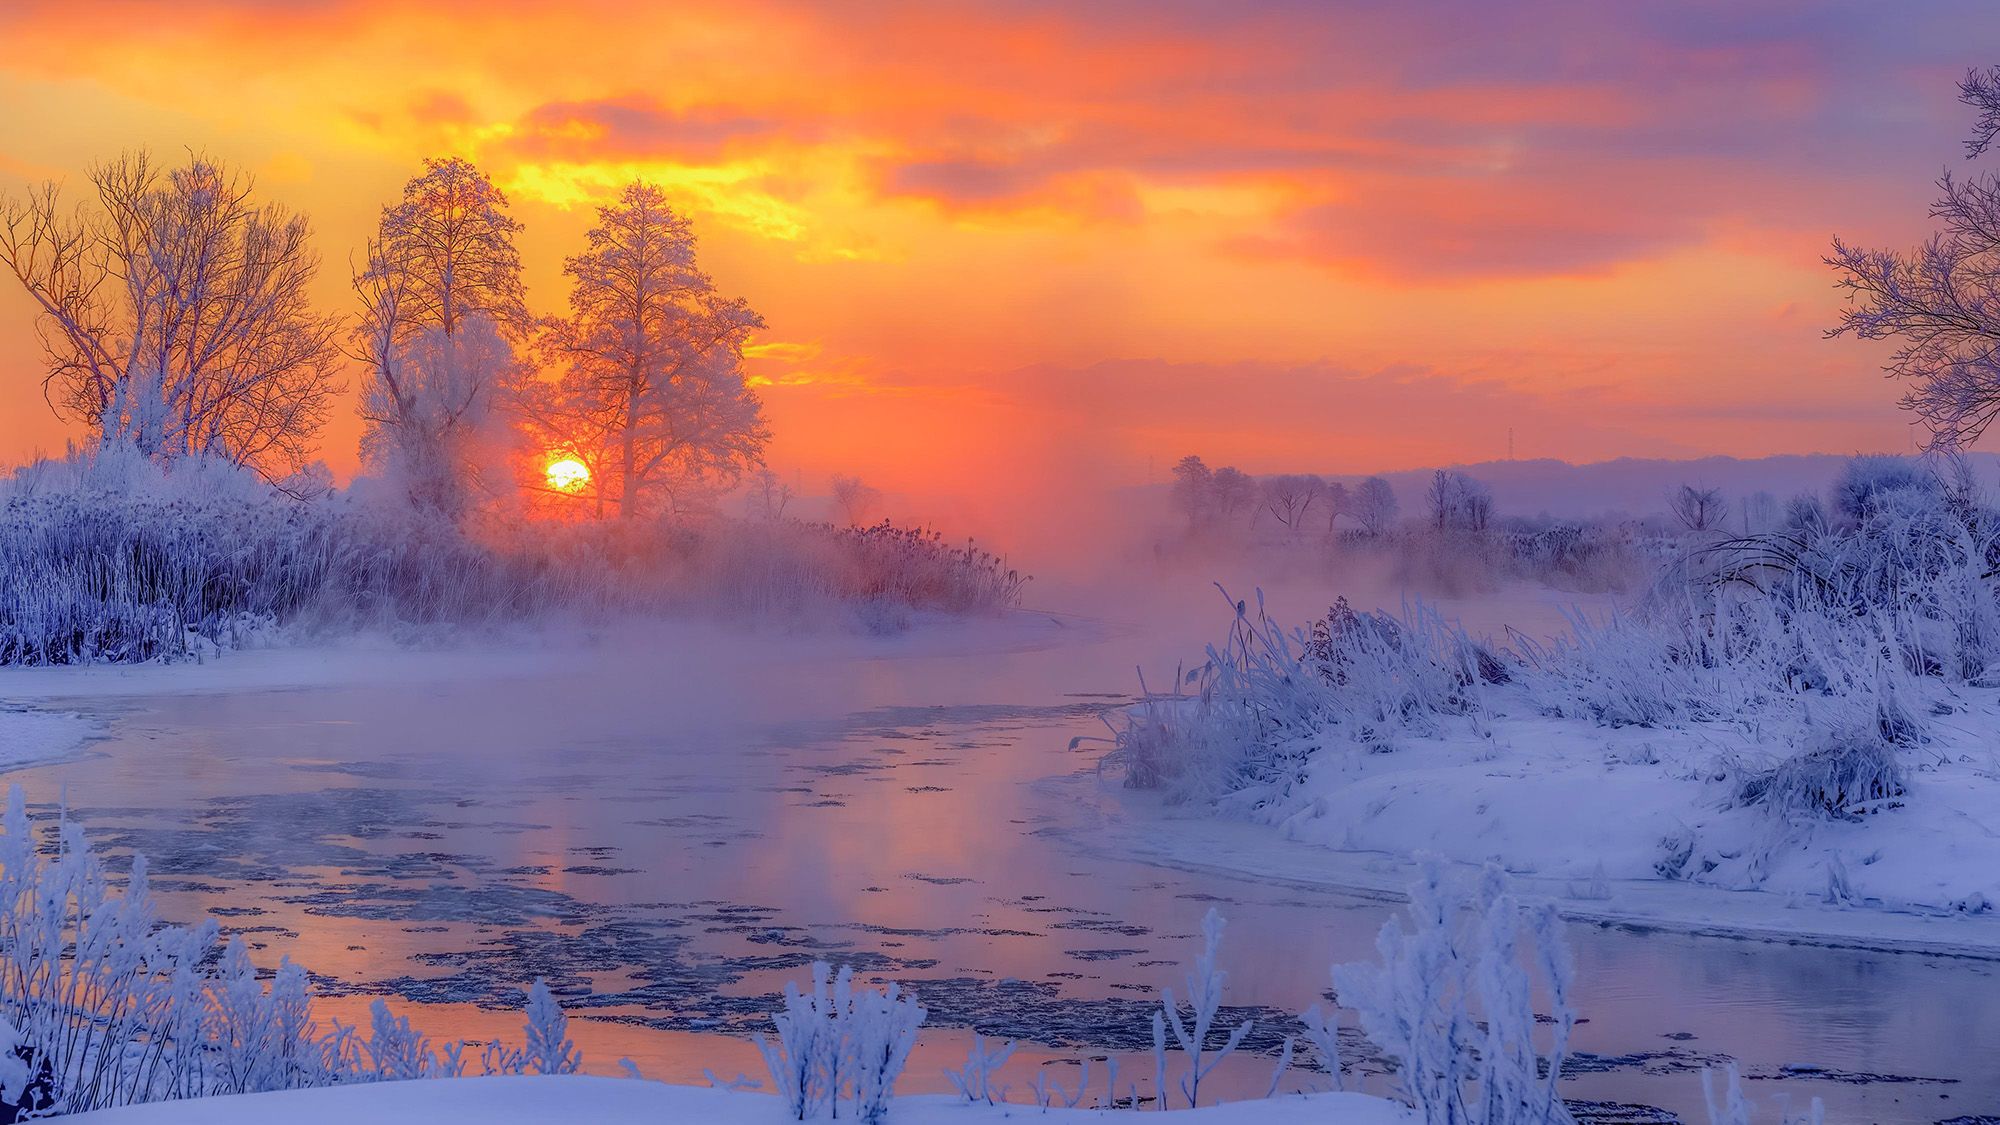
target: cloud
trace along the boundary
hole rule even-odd
[[[731,150],[749,144],[766,144],[782,138],[800,142],[803,131],[777,121],[719,105],[699,105],[675,109],[638,95],[613,98],[543,103],[522,116],[509,131],[501,150],[518,159],[536,161],[634,160],[672,161],[690,164],[716,163],[726,158]]]

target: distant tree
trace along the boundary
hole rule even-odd
[[[1316,476],[1297,474],[1286,474],[1263,479],[1260,490],[1264,510],[1289,531],[1296,533],[1303,525],[1315,502],[1323,496],[1326,489],[1325,482]]]
[[[1174,507],[1186,517],[1190,530],[1195,529],[1207,522],[1214,506],[1214,474],[1199,456],[1189,454],[1172,467],[1173,480],[1171,495]]]
[[[1217,521],[1224,525],[1241,524],[1247,515],[1254,510],[1259,500],[1260,490],[1256,479],[1230,465],[1214,470],[1213,493]]]
[[[1385,479],[1375,475],[1364,480],[1357,486],[1354,499],[1354,515],[1369,536],[1380,535],[1394,525],[1399,509],[1399,504],[1392,487]]]
[[[1840,321],[1827,335],[1900,341],[1883,370],[1911,384],[1901,403],[1927,425],[1933,449],[1957,449],[1978,440],[2000,412],[2000,177],[1989,171],[1961,178],[1946,170],[1937,183],[1940,194],[1931,212],[1944,228],[1911,252],[1861,249],[1836,239],[1825,262],[1839,274],[1838,285],[1850,299]],[[1984,155],[2000,135],[2000,67],[1970,70],[1959,85],[1959,100],[1980,113],[1964,152],[1968,161]]]
[[[372,465],[414,475],[403,481],[413,502],[459,515],[469,496],[468,482],[478,474],[466,458],[479,445],[477,432],[491,425],[497,391],[518,376],[510,342],[524,337],[529,325],[514,238],[522,227],[508,214],[506,197],[469,161],[427,159],[425,172],[406,184],[401,202],[385,208],[353,283],[363,310],[352,336],[354,353],[369,369],[363,392],[363,455]]]
[[[211,455],[254,468],[273,480],[306,465],[338,386],[337,321],[313,312],[307,294],[320,266],[305,217],[254,202],[251,177],[202,156],[164,172],[142,151],[90,169],[94,204],[70,211],[53,183],[0,205],[0,258],[35,302],[45,356],[44,395],[59,414],[89,426],[104,441],[127,441],[149,456]]]
[[[746,509],[754,517],[772,521],[782,519],[793,496],[792,490],[770,467],[762,466],[750,474],[746,489]]]
[[[1785,527],[1798,531],[1820,531],[1825,529],[1828,523],[1824,504],[1818,496],[1811,493],[1800,493],[1786,502],[1784,516]]]
[[[1441,469],[1435,472],[1426,493],[1432,524],[1436,529],[1484,530],[1491,521],[1493,506],[1490,490],[1481,482],[1460,471]]]
[[[846,522],[851,526],[862,526],[871,518],[881,499],[881,492],[854,476],[836,475],[831,479],[830,490],[835,504],[841,511]]]
[[[1338,481],[1329,481],[1326,485],[1323,502],[1327,515],[1328,534],[1332,535],[1335,530],[1335,522],[1340,515],[1353,513],[1354,499],[1345,484]]]
[[[1850,520],[1859,520],[1867,516],[1883,496],[1896,493],[1921,493],[1936,495],[1943,491],[1938,478],[1916,462],[1908,458],[1886,455],[1855,456],[1846,462],[1832,489],[1833,507],[1840,515]]]
[[[1765,533],[1775,529],[1782,524],[1782,512],[1776,497],[1769,492],[1760,490],[1745,498],[1741,511],[1744,533],[1748,535]]]
[[[1685,483],[1669,496],[1669,510],[1687,530],[1699,533],[1719,528],[1727,515],[1727,502],[1719,488],[1699,488]]]
[[[592,480],[617,502],[621,516],[630,517],[692,486],[729,486],[760,459],[769,436],[758,395],[748,387],[742,368],[743,346],[763,322],[743,300],[719,296],[711,278],[696,267],[696,240],[688,219],[673,212],[659,187],[636,181],[615,202],[600,209],[585,253],[568,259],[564,271],[573,279],[569,317],[551,321],[544,348],[564,370],[556,384],[530,383],[521,399],[531,431],[550,448],[584,447],[597,451]]]

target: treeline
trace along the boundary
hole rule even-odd
[[[792,491],[762,464],[769,428],[743,368],[744,348],[763,320],[698,268],[694,230],[656,185],[636,181],[601,208],[578,253],[566,260],[567,312],[544,318],[529,314],[517,241],[523,227],[490,177],[463,158],[427,160],[352,258],[355,307],[347,316],[314,308],[309,292],[322,264],[305,217],[258,199],[249,176],[201,155],[169,168],[140,152],[92,168],[87,198],[74,206],[54,184],[0,203],[0,259],[37,307],[48,403],[93,438],[64,459],[23,466],[0,480],[0,664],[170,659],[316,629],[494,626],[554,614],[614,617],[647,611],[698,612],[899,629],[914,611],[975,612],[1014,604],[1025,578],[987,551],[924,531],[871,522],[881,494],[852,477],[833,487],[846,527],[786,518]],[[318,455],[320,438],[357,363],[364,475],[338,491]],[[746,520],[724,518],[715,501],[742,484]]]
[[[346,316],[314,308],[308,293],[322,265],[306,217],[259,199],[250,176],[201,155],[170,169],[141,151],[90,169],[88,196],[74,207],[53,184],[0,204],[0,260],[34,302],[47,361],[43,382],[51,406],[104,443],[128,444],[157,461],[200,456],[246,467],[296,493],[324,489],[327,475],[314,461],[350,361],[360,366],[363,463],[417,506],[457,519],[476,505],[513,502],[551,487],[586,494],[591,514],[633,515],[670,508],[734,482],[759,465],[768,436],[760,401],[743,376],[743,346],[763,322],[743,299],[723,295],[698,264],[695,231],[656,185],[637,180],[597,212],[597,223],[564,268],[570,286],[564,315],[538,318],[528,312],[517,240],[523,228],[488,175],[463,158],[428,159],[353,256],[354,307]],[[583,467],[560,477],[545,472],[559,461]]]

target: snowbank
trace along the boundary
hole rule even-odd
[[[74,752],[97,737],[101,731],[101,724],[83,716],[71,713],[20,709],[0,702],[0,771],[35,765],[59,759]]]
[[[1429,852],[1466,864],[1500,863],[1522,893],[1553,898],[1567,918],[1627,927],[1804,944],[2000,958],[2000,769],[1994,762],[2000,703],[1989,691],[1978,707],[1986,722],[1955,729],[1943,755],[1913,769],[1898,805],[1853,821],[1787,823],[1759,807],[1732,805],[1730,779],[1717,764],[1735,755],[1774,754],[1735,731],[1595,727],[1585,722],[1525,716],[1493,719],[1490,740],[1467,731],[1425,740],[1405,738],[1388,754],[1322,746],[1284,804],[1246,810],[1241,818],[1216,818],[1208,805],[1165,806],[1136,794],[1123,819],[1070,832],[1073,845],[1185,870],[1226,872],[1276,883],[1338,889],[1396,900],[1417,872],[1416,854]],[[1658,866],[1686,852],[1673,879]]]
[[[362,1121],[385,1125],[446,1125],[500,1122],[706,1122],[718,1125],[776,1125],[790,1119],[777,1097],[635,1080],[580,1076],[476,1078],[365,1084],[150,1104],[76,1115],[66,1120],[95,1125],[222,1125],[281,1121],[296,1125],[350,1125]],[[1404,1106],[1365,1095],[1332,1093],[1233,1103],[1177,1113],[1173,1119],[1195,1125],[1323,1125],[1330,1122],[1357,1125],[1399,1125],[1412,1119]],[[1104,1120],[1104,1111],[1040,1109],[1032,1105],[975,1105],[943,1096],[897,1097],[887,1120],[892,1125],[958,1125],[1010,1120],[1062,1123]]]
[[[1780,749],[1732,724],[1701,724],[1678,729],[1603,726],[1492,709],[1481,726],[1428,738],[1404,737],[1390,753],[1329,740],[1314,749],[1288,799],[1255,812],[1291,838],[1341,849],[1403,855],[1429,850],[1463,862],[1497,861],[1513,872],[1565,880],[1581,900],[1614,892],[1600,881],[1675,879],[1729,890],[1760,891],[1823,905],[1933,914],[1988,915],[2000,903],[2000,694],[1983,689],[1952,725],[1940,724],[1907,777],[1904,794],[1852,819],[1787,816],[1741,797],[1743,780],[1773,766]]]

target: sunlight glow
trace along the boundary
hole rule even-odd
[[[591,474],[587,466],[577,458],[564,457],[550,462],[545,469],[547,484],[554,490],[571,493],[579,492],[588,484]]]

